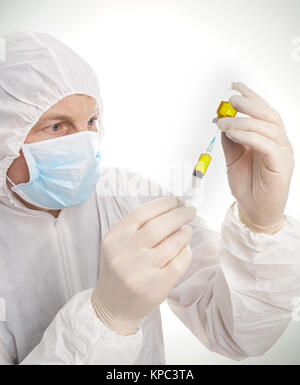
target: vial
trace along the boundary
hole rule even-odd
[[[236,91],[232,89],[228,89],[224,95],[220,104],[217,110],[217,117],[212,121],[217,124],[218,119],[224,118],[227,117],[235,117],[237,113],[237,111],[233,108],[229,102],[230,98],[235,95],[239,95],[240,94]]]

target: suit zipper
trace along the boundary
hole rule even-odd
[[[65,299],[68,301],[71,299],[73,293],[72,288],[72,284],[70,274],[70,270],[68,269],[67,258],[63,241],[60,231],[59,226],[59,222],[58,218],[55,218],[55,224],[59,247],[60,249],[61,263],[63,275],[63,281],[64,285],[63,286]]]

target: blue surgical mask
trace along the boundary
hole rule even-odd
[[[87,201],[89,197],[95,188],[100,176],[100,169],[99,165],[100,159],[98,144],[99,144],[99,134],[95,132],[87,131],[44,141],[22,145],[23,153],[29,169],[30,179],[28,183],[23,183],[16,185],[7,177],[9,181],[13,184],[12,190],[27,202],[38,207],[48,209],[62,209],[80,205]]]

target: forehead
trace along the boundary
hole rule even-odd
[[[95,99],[87,95],[72,95],[66,97],[58,102],[47,111],[43,114],[40,120],[45,120],[50,119],[54,117],[59,114],[69,116],[73,118],[77,116],[81,116],[87,114],[87,115],[96,112],[97,108],[97,103]]]

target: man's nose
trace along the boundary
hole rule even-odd
[[[78,133],[80,132],[87,131],[89,130],[87,122],[80,122],[76,124],[74,124],[74,132]]]
[[[73,121],[72,126],[72,133],[77,133],[87,131],[93,131],[98,132],[99,130],[99,124],[98,120],[95,119],[92,124],[89,124],[89,121],[83,120]]]

